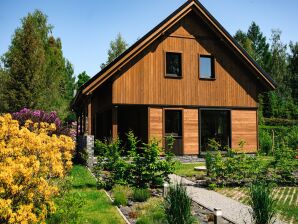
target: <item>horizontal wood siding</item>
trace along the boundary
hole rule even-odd
[[[149,136],[148,134],[149,140],[154,138],[161,142],[162,145],[163,131],[163,109],[161,108],[148,108],[148,117],[149,115],[148,122],[149,120],[148,130]]]
[[[257,148],[257,111],[251,110],[232,110],[231,112],[232,134],[232,148],[235,149],[239,149],[239,145],[238,145],[241,140],[243,140],[247,143],[244,146],[244,151],[247,152],[256,152]]]
[[[113,95],[112,102],[115,104],[138,104],[161,105],[170,105],[181,106],[185,105],[196,106],[257,107],[257,82],[251,73],[248,67],[242,63],[228,47],[219,39],[216,36],[204,22],[190,14],[183,19],[161,38],[160,38],[127,66],[119,71],[113,83]],[[165,78],[165,53],[169,51],[182,53],[182,79]],[[198,58],[200,54],[207,55],[213,55],[215,59],[215,80],[205,80],[199,79],[199,62]]]
[[[184,118],[183,122],[184,126],[183,128],[184,134],[183,133],[184,140],[183,138],[184,146],[184,150],[183,154],[187,154],[189,155],[194,154],[198,154],[199,152],[199,144],[198,115],[198,109],[184,109]]]

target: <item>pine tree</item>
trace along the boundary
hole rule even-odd
[[[45,77],[46,63],[46,55],[44,47],[44,43],[46,42],[47,34],[52,28],[46,24],[46,17],[39,11],[35,11],[33,14],[29,13],[28,16],[23,19],[21,28],[16,29],[13,39],[8,51],[3,58],[3,62],[8,74],[4,101],[8,103],[8,111],[15,111],[25,107],[35,108],[39,107],[39,102],[42,95],[43,85]]]
[[[288,85],[291,87],[292,95],[293,98],[296,104],[298,104],[298,64],[298,42],[295,43],[291,42],[290,42],[289,46],[291,51],[288,57],[289,64],[288,67],[290,73],[290,77],[288,81]]]
[[[69,104],[73,96],[73,91],[75,87],[75,79],[73,75],[73,69],[71,64],[64,58],[62,50],[62,44],[59,38],[55,39],[51,34],[52,26],[47,23],[47,16],[37,9],[22,19],[21,27],[16,29],[11,44],[7,53],[5,53],[2,59],[7,77],[5,81],[5,87],[3,91],[3,104],[7,104],[6,110],[13,111],[17,111],[24,107],[35,109],[41,109],[47,111],[57,111],[60,117],[64,118],[70,113],[69,108]]]
[[[89,75],[85,72],[87,71],[84,71],[78,75],[77,87],[78,89],[86,82],[90,79]]]
[[[100,67],[102,69],[107,65],[110,63],[120,55],[127,49],[128,45],[124,39],[122,37],[120,33],[119,32],[116,38],[116,39],[110,42],[110,47],[108,51],[108,58],[106,63],[102,63]]]
[[[256,61],[266,72],[270,72],[271,62],[271,58],[270,49],[269,51],[270,46],[268,42],[267,44],[266,38],[260,30],[260,27],[254,22],[253,21],[249,28],[247,33],[247,37],[251,40],[251,45],[253,53],[254,52],[252,56]]]

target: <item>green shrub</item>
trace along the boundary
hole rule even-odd
[[[132,196],[133,200],[137,202],[143,202],[147,200],[150,196],[150,191],[147,189],[138,188],[134,188]]]
[[[165,215],[165,213],[163,205],[163,199],[161,198],[151,197],[153,198],[149,198],[146,202],[138,204],[133,206],[133,213],[135,213],[138,218],[136,223],[139,224],[163,224],[167,223]]]
[[[65,178],[62,182],[58,183],[60,191],[59,190],[59,194],[54,200],[54,204],[55,202],[56,209],[55,213],[49,216],[47,220],[47,224],[54,224],[59,223],[63,224],[74,223],[81,223],[81,208],[85,205],[85,201],[79,192],[72,192],[70,191],[72,183],[72,179],[70,178]]]
[[[139,140],[134,135],[132,131],[127,134],[127,148],[125,152],[125,157],[122,149],[120,146],[120,141],[117,139],[112,142],[104,141],[106,142],[96,141],[96,147],[99,154],[97,164],[94,171],[98,181],[98,186],[107,188],[116,184],[126,185],[125,184],[139,188],[147,188],[153,185],[162,185],[163,181],[168,179],[168,175],[174,171],[173,153],[166,151],[159,146],[159,142],[155,140],[151,140],[148,144],[142,143],[142,147],[137,147],[139,144]],[[160,154],[164,154],[164,158],[160,160]],[[106,175],[103,171],[107,170],[110,174]]]
[[[255,182],[250,186],[249,191],[250,199],[249,203],[252,208],[252,214],[253,222],[256,224],[269,224],[274,223],[274,218],[276,214],[276,204],[273,198],[272,193],[272,187],[264,182]]]
[[[173,186],[170,186],[169,191],[165,199],[165,204],[164,204],[166,216],[168,223],[175,224],[188,224],[195,223],[195,219],[191,213],[191,207],[192,203],[191,199],[187,195],[185,187],[183,187],[181,183]]]
[[[260,147],[260,151],[265,154],[268,155],[272,154],[272,144],[273,146],[272,137],[268,131],[261,129],[259,131],[259,139]]]
[[[130,187],[126,186],[119,185],[115,185],[115,186],[112,190],[112,194],[114,198],[114,205],[118,206],[121,205],[127,205],[129,197],[131,197],[132,193],[132,191]]]

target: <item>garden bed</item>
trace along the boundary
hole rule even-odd
[[[131,224],[135,224],[139,223],[146,224],[151,224],[164,223],[163,221],[165,217],[164,212],[162,208],[164,200],[162,196],[162,189],[150,189],[151,195],[149,199],[144,202],[136,202],[130,198],[127,203],[127,205],[118,205],[118,207],[122,213]],[[213,212],[205,208],[192,200],[192,205],[191,207],[192,213],[198,221],[198,223],[205,224],[214,224],[214,217]],[[112,191],[107,191],[113,201],[114,199]],[[222,224],[228,224],[232,222],[230,222],[224,219],[223,220]]]

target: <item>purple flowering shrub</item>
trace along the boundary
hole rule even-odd
[[[24,125],[27,120],[31,120],[34,123],[39,123],[43,122],[50,123],[54,123],[56,126],[56,130],[49,134],[64,135],[72,137],[69,128],[63,124],[63,123],[57,115],[57,113],[53,111],[54,112],[47,112],[40,110],[32,110],[25,108],[24,108],[18,112],[12,113],[12,115],[13,119],[18,120],[20,125]]]

